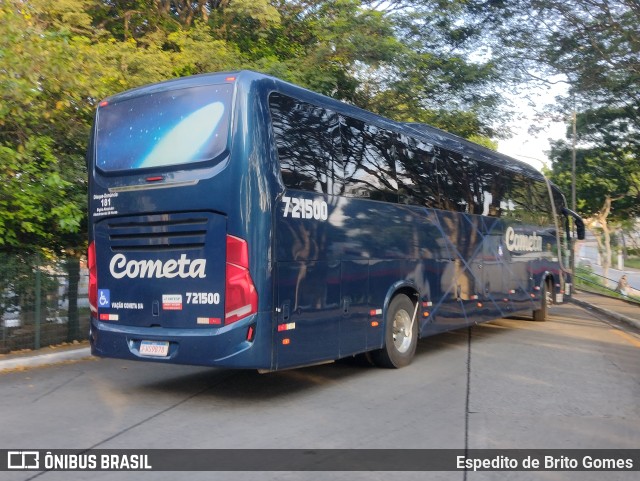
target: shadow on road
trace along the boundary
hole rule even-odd
[[[198,372],[181,374],[151,381],[135,388],[145,392],[156,391],[163,394],[182,395],[191,392],[199,392],[198,396],[249,402],[293,399],[299,393],[322,388],[328,385],[341,383],[370,376],[393,376],[395,371],[374,367],[359,356],[330,363],[262,374],[252,370],[208,369],[197,368]],[[419,341],[412,367],[418,367],[422,364],[439,362],[438,357],[447,352],[454,356],[467,356],[469,327],[456,330],[428,337]],[[495,329],[486,334],[492,337],[500,336],[510,329]]]
[[[224,400],[246,404],[253,404],[265,401],[290,401],[303,394],[332,385],[348,386],[349,382],[375,376],[384,378],[386,382],[393,382],[394,371],[374,367],[361,358],[354,358],[332,363],[262,374],[251,370],[210,369],[184,366],[163,366],[161,372],[156,372],[144,383],[117,383],[112,388],[127,390],[127,396],[139,392],[141,396],[152,392],[159,396],[198,398],[211,401]],[[617,345],[603,339],[604,331],[611,331],[611,326],[603,323],[571,305],[553,308],[549,322],[532,322],[529,316],[516,316],[436,335],[420,340],[413,364],[406,369],[431,369],[443,362],[459,362],[466,363],[469,346],[469,332],[473,348],[482,349],[484,343],[487,349],[501,337],[505,337],[504,342],[524,342],[528,345],[543,345],[554,350],[578,352],[595,349],[604,350],[615,349],[619,354],[627,348],[630,355],[637,356],[637,350],[631,346]],[[128,369],[150,370],[149,365],[145,363],[130,363]],[[514,338],[508,338],[524,330],[529,332],[524,340],[519,334]],[[580,342],[576,344],[576,336],[580,337]]]

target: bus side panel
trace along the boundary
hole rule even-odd
[[[369,288],[369,262],[365,260],[342,260],[341,265],[341,310],[339,334],[339,356],[344,357],[355,353],[362,352],[369,343],[369,337],[377,338],[376,332],[380,330],[371,325],[370,317]]]
[[[533,284],[532,270],[535,266],[540,264],[539,253],[529,256],[512,252],[510,257],[510,261],[506,266],[509,270],[509,277],[511,282],[509,288],[509,298],[512,305],[513,311],[520,311],[531,310],[535,307],[532,302],[531,295],[533,291]],[[537,229],[531,227],[532,231]]]
[[[318,361],[338,358],[339,348],[339,323],[342,313],[340,301],[340,283],[341,271],[339,262],[316,261],[312,262],[280,262],[277,267],[278,289],[278,320],[276,340],[276,369],[311,363]]]
[[[278,325],[276,335],[277,368],[287,367],[343,357],[382,347],[384,336],[384,324],[382,316],[385,298],[389,292],[389,288],[400,279],[407,279],[415,269],[415,261],[406,260],[346,261],[282,262],[278,263]],[[370,311],[377,311],[373,316]]]
[[[436,304],[442,294],[440,257],[445,250],[446,243],[434,211],[419,207],[373,202],[367,199],[336,197],[301,191],[286,190],[275,210],[276,220],[277,295],[278,323],[284,326],[276,334],[279,367],[350,355],[381,347],[383,343],[385,302],[395,285],[411,286],[419,292],[422,299]],[[328,209],[326,220],[305,217],[296,205],[325,199]],[[431,327],[440,317],[434,316],[421,321],[423,332],[436,332],[452,327],[448,325]],[[338,325],[338,355],[334,355],[336,347],[330,338]],[[290,347],[299,342],[310,342],[303,350]],[[302,355],[302,350],[312,355]]]
[[[447,245],[440,260],[442,273],[440,290],[442,294],[436,312],[439,322],[445,324],[451,329],[466,325],[475,319],[477,308],[476,304],[481,290],[482,283],[481,276],[482,268],[473,269],[472,265],[477,264],[482,251],[482,242],[483,238],[479,217],[453,212],[437,211],[438,222],[442,229]]]

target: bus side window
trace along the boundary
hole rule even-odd
[[[442,196],[443,208],[447,210],[481,215],[483,208],[481,197],[482,189],[478,182],[478,169],[477,162],[456,152],[441,148],[436,150],[437,154],[438,175]]]
[[[532,202],[529,179],[518,173],[514,173],[508,177],[508,189],[504,198],[501,204],[501,208],[503,212],[503,216],[512,220],[529,224],[533,222],[531,215],[531,202]]]
[[[482,209],[481,214],[486,216],[497,217],[502,217],[502,203],[505,197],[506,186],[504,176],[504,171],[489,163],[483,162],[478,164],[478,174],[479,188],[481,191]]]
[[[392,134],[386,130],[353,118],[340,116],[342,155],[342,162],[339,167],[334,169],[337,178],[341,178],[343,183],[339,191],[333,191],[338,195],[397,203],[398,199],[397,194],[398,187],[396,179],[395,164],[395,155]]]
[[[333,193],[333,163],[336,157],[337,136],[339,132],[338,115],[332,111],[296,100],[274,92],[270,95],[269,100],[272,122],[282,177],[286,188],[323,193]]]
[[[440,208],[440,193],[436,173],[436,167],[434,153],[434,146],[399,133],[396,139],[396,168],[399,185],[399,203],[419,205],[431,208]]]
[[[553,225],[554,223],[553,215],[547,185],[544,180],[531,180],[531,186],[532,200],[531,207],[533,212],[535,212],[537,226],[546,227]]]
[[[505,212],[505,216],[517,221],[523,222],[534,226],[545,227],[553,226],[553,218],[549,196],[546,184],[543,180],[539,180],[527,177],[516,172],[511,178],[508,187],[508,192],[506,197],[501,206]]]

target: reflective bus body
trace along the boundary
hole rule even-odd
[[[146,86],[108,98],[97,109],[88,156],[89,171],[91,344],[94,355],[155,362],[277,370],[369,353],[383,366],[400,367],[411,362],[418,338],[526,311],[543,321],[550,303],[564,301],[572,283],[564,258],[568,249],[567,211],[562,194],[538,172],[527,165],[428,126],[395,122],[265,75],[244,71],[196,76]]]

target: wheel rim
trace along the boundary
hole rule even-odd
[[[399,310],[396,314],[393,321],[393,340],[396,350],[401,353],[404,353],[408,351],[411,345],[413,336],[411,322],[411,318],[408,312],[404,310]]]

